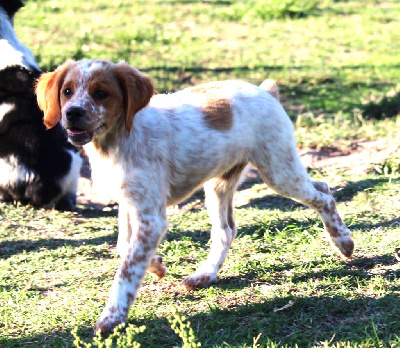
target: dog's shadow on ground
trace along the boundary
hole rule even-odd
[[[115,245],[117,237],[117,232],[105,236],[93,238],[88,238],[77,240],[54,238],[37,240],[5,241],[0,243],[0,258],[7,258],[23,251],[34,252],[38,251],[44,248],[53,250],[65,246],[94,245],[100,245],[106,243]],[[242,206],[235,208],[240,209],[251,206],[263,209],[280,209],[285,211],[289,211],[295,208],[306,207],[290,199],[276,195],[268,195],[264,197],[255,199]],[[348,201],[360,192],[384,183],[389,182],[390,178],[376,178],[347,183],[347,185],[337,190],[334,189],[334,194],[339,202]],[[91,206],[78,207],[77,211],[84,219],[95,219],[99,217],[117,217],[117,205],[111,205],[100,210]],[[199,242],[206,242],[210,238],[208,231],[180,231],[176,233],[167,233],[165,239],[178,239],[185,236]],[[400,218],[393,218],[393,219],[372,224],[368,224],[364,222],[353,224],[349,227],[352,229],[372,229],[387,226],[400,225]],[[181,208],[188,204],[191,208],[187,210],[200,210],[204,208],[198,201],[204,202],[204,192],[200,191],[182,204]],[[262,183],[261,179],[253,178],[243,183],[240,190],[248,189],[255,184]],[[290,224],[294,222],[288,221],[280,221],[280,225]],[[247,234],[251,232],[241,230],[239,225],[239,234],[243,232]],[[194,202],[198,202],[194,205],[190,205]]]
[[[256,207],[262,209],[274,209],[278,208],[286,210],[302,206],[301,204],[294,201],[292,199],[286,198],[276,194],[270,194],[263,197],[252,199],[247,203],[234,208],[239,209],[249,207]],[[190,211],[197,211],[205,209],[205,194],[203,188],[197,191],[190,197],[177,205],[179,210]],[[251,168],[243,182],[239,186],[237,190],[238,194],[245,190],[250,189],[255,185],[261,184],[265,184],[256,170]]]
[[[400,181],[400,179],[396,178],[392,179],[387,177],[378,177],[376,178],[366,179],[358,181],[350,181],[339,187],[330,187],[333,195],[337,202],[346,202],[350,201],[359,193],[391,181],[396,182]],[[235,209],[240,209],[248,207],[255,207],[261,209],[280,209],[287,211],[296,208],[304,207],[304,205],[293,200],[276,194],[268,194],[267,196],[251,199],[245,204],[236,207]],[[205,198],[204,190],[201,189],[186,200],[178,205],[179,209],[193,211],[197,211],[205,208],[204,200]],[[244,182],[238,187],[238,193],[245,190],[250,189],[255,185],[264,184],[256,169],[251,168]]]
[[[302,275],[293,275],[291,279],[292,283],[301,283],[313,280],[318,280],[333,276],[342,278],[349,277],[349,282],[353,281],[355,285],[359,279],[370,280],[378,274],[385,278],[393,280],[400,276],[400,270],[395,270],[389,266],[395,266],[399,261],[396,259],[395,248],[393,248],[392,252],[377,256],[365,257],[355,257],[347,261],[343,261],[344,265],[343,269],[337,270],[319,270],[321,264],[325,263],[322,261],[314,261],[304,262],[300,265],[295,265],[291,263],[284,263],[278,266],[271,267],[271,272],[277,273],[281,272],[294,270],[300,266],[302,270]],[[255,271],[236,276],[230,276],[219,279],[213,286],[221,288],[232,289],[240,289],[248,286],[251,284],[260,284],[258,280],[260,272]],[[276,281],[271,281],[275,284],[279,284],[281,280],[277,279]],[[268,267],[262,271],[268,273]],[[310,270],[304,274],[304,269]],[[398,289],[400,289],[399,283]]]
[[[392,182],[399,182],[400,178],[378,177],[375,178],[365,179],[358,181],[348,181],[345,185],[338,187],[331,187],[331,190],[337,202],[345,202],[350,201],[359,193],[391,181]],[[268,195],[262,198],[257,198],[250,201],[246,206],[250,206],[257,205],[257,203],[265,203],[261,207],[264,208],[269,206],[265,204],[268,200],[276,201],[276,204],[270,204],[273,206],[280,206],[284,207],[297,206],[302,205],[290,199],[277,195]],[[263,182],[258,173],[254,168],[249,173],[250,177],[239,187],[238,191],[249,189],[256,184],[262,184]],[[280,197],[280,200],[276,199]]]
[[[24,251],[37,251],[43,248],[51,249],[53,250],[66,245],[77,246],[85,244],[88,245],[100,245],[104,243],[108,243],[115,244],[117,237],[117,232],[105,236],[75,240],[57,238],[43,239],[39,240],[5,241],[0,243],[0,258],[6,258]],[[344,186],[338,189],[333,188],[335,198],[340,202],[345,202],[350,200],[359,193],[379,185],[389,182],[390,178],[382,178],[368,179],[355,182],[349,182]],[[264,197],[253,199],[246,204],[236,208],[239,209],[252,206],[262,209],[280,209],[288,211],[294,208],[306,207],[290,199],[277,195],[268,195]],[[89,219],[95,219],[99,217],[116,217],[118,213],[118,207],[114,203],[101,209],[91,206],[78,207],[77,211],[82,218]],[[190,206],[189,210],[199,210],[204,209],[204,192],[201,190],[180,205],[181,210],[186,206]],[[365,228],[369,229],[400,224],[400,218],[394,218],[388,221],[383,221],[373,224],[360,223],[351,225],[351,229]],[[186,236],[198,240],[203,239],[208,240],[209,234],[204,231],[197,231],[198,233],[179,231],[179,237],[176,233],[172,238],[178,238],[182,236]],[[252,176],[248,179],[239,187],[239,191],[250,188],[254,185],[262,182],[255,170],[252,170]],[[171,236],[167,233],[166,240]],[[394,179],[391,181],[399,181],[400,179]]]

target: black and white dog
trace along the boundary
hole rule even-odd
[[[31,51],[19,41],[13,27],[13,16],[24,4],[19,0],[0,0],[0,171],[0,199],[4,201],[17,201],[37,207],[54,207],[60,210],[74,210],[76,203],[76,193],[82,160],[76,149],[68,141],[63,129],[60,124],[50,130],[46,130],[43,121],[43,115],[38,107],[34,91],[34,83],[41,73]]]

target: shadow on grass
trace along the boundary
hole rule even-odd
[[[247,347],[253,345],[253,338],[262,333],[258,343],[267,345],[272,343],[290,346],[297,345],[301,347],[312,346],[329,341],[333,344],[345,341],[351,341],[353,347],[363,343],[368,343],[372,346],[383,346],[391,340],[399,340],[396,336],[400,329],[400,323],[398,319],[400,312],[400,299],[396,294],[379,297],[367,297],[349,299],[340,295],[328,296],[312,296],[296,297],[290,295],[272,299],[266,299],[262,302],[224,308],[209,307],[207,312],[187,316],[194,331],[197,341],[202,343],[202,347],[221,346]],[[143,347],[172,347],[181,346],[182,342],[172,330],[166,318],[153,318],[137,320],[131,317],[127,323],[139,326],[146,325],[146,330],[137,336],[137,341],[141,343]],[[41,347],[71,347],[74,340],[68,329],[64,331],[38,335],[21,339],[7,338],[0,339],[1,347],[24,347],[32,344]],[[78,335],[85,340],[91,340],[93,336],[92,326],[81,326],[78,331]]]
[[[400,270],[395,270],[388,267],[396,264],[397,262],[393,254],[384,254],[384,255],[373,257],[361,257],[353,259],[347,262],[346,263],[343,269],[316,271],[312,270],[304,274],[297,276],[293,276],[291,280],[296,284],[306,282],[312,279],[314,280],[338,278],[346,278],[346,285],[355,287],[356,289],[358,283],[361,281],[365,282],[370,280],[378,275],[385,279],[392,281],[399,278],[400,274]],[[392,289],[394,291],[400,290],[400,284],[393,284]]]
[[[354,197],[360,192],[366,191],[375,187],[381,185],[390,181],[399,183],[400,179],[392,179],[385,177],[379,177],[379,178],[360,180],[361,181],[351,182],[347,183],[345,186],[338,191],[334,193],[335,199],[339,202],[343,202],[350,201]]]
[[[363,192],[389,182],[390,181],[396,183],[400,181],[400,178],[393,179],[385,177],[378,177],[380,178],[367,179],[354,182],[349,182],[338,190],[331,188],[333,190],[333,194],[337,202],[346,202],[352,200],[359,192]],[[270,194],[263,197],[252,199],[245,205],[234,208],[236,209],[240,209],[248,207],[256,207],[262,209],[280,209],[284,211],[291,210],[295,208],[304,207],[305,206],[291,199],[278,195],[272,195]],[[250,180],[249,182],[245,181],[243,189],[251,188],[255,184],[263,183],[262,181],[256,180]]]
[[[109,210],[99,209],[95,207],[93,207],[89,205],[82,208],[78,207],[75,211],[80,214],[84,218],[90,219],[94,218],[95,219],[101,217],[117,217],[118,215],[118,208],[115,208],[116,204],[110,204],[110,206],[108,206]]]
[[[295,66],[279,65],[258,65],[253,67],[244,65],[245,66],[220,67],[212,68],[202,67],[204,66],[185,67],[185,71],[192,72],[209,72],[218,73],[223,72],[246,71],[252,71],[255,69],[270,71],[279,70],[311,70],[315,68],[307,65],[300,66],[296,65]],[[180,66],[155,66],[147,68],[141,68],[140,70],[144,72],[159,71],[165,71],[174,72],[179,71],[183,68]],[[364,64],[362,65],[356,65],[342,66],[338,68],[330,68],[335,71],[352,70],[372,69],[376,66],[368,64]],[[387,68],[400,68],[400,64],[392,64],[387,66]],[[366,82],[361,82],[364,84]]]
[[[253,199],[248,203],[239,207],[234,208],[237,209],[242,209],[250,207],[254,207],[259,209],[263,209],[265,210],[270,209],[272,210],[279,209],[283,211],[290,211],[294,209],[294,208],[298,208],[302,207],[306,208],[306,206],[291,199],[278,195],[272,195],[270,194],[263,197]]]
[[[364,118],[369,119],[381,120],[386,118],[395,117],[400,114],[400,93],[396,93],[391,96],[385,96],[380,100],[375,102],[371,102],[366,105],[364,105],[362,114]]]
[[[375,229],[381,227],[390,227],[394,228],[395,227],[400,226],[400,218],[392,218],[394,219],[386,220],[376,223],[372,223],[364,222],[351,224],[350,229],[353,230],[361,229],[362,230],[370,230]]]
[[[67,246],[78,247],[86,245],[93,245],[93,246],[105,244],[116,244],[117,237],[117,233],[113,233],[108,235],[94,238],[86,238],[77,240],[57,238],[34,240],[10,241],[6,241],[0,242],[0,259],[5,259],[13,255],[19,254],[23,252],[38,252],[43,249],[50,250],[55,250],[59,248]],[[103,258],[106,256],[102,252],[101,257]],[[111,257],[115,257],[114,255]]]
[[[281,344],[307,346],[323,341],[330,341],[335,334],[334,342],[351,339],[354,343],[373,336],[372,321],[376,322],[391,316],[393,320],[400,314],[400,310],[392,307],[387,313],[384,307],[394,300],[399,304],[399,299],[392,295],[380,299],[370,298],[351,300],[338,296],[330,297],[303,297],[299,298],[288,296],[255,304],[233,307],[226,309],[210,308],[209,312],[195,315],[189,318],[198,340],[206,347],[227,345],[238,346],[251,346],[254,337],[262,333],[260,344],[270,341]],[[150,343],[149,346],[156,346],[162,344],[160,337],[157,341],[154,336],[154,330],[162,324],[157,320],[153,322],[133,321],[134,324],[148,326],[141,343]],[[379,334],[383,337],[395,334],[400,325],[396,323]],[[172,341],[164,347],[176,345]],[[288,309],[281,309],[288,305]]]
[[[376,68],[371,65],[359,65],[357,66],[346,66],[338,68],[330,67],[329,71],[316,72],[317,77],[293,77],[293,81],[283,84],[279,83],[280,92],[283,103],[289,106],[288,111],[292,119],[296,118],[298,106],[307,103],[306,111],[316,111],[324,114],[335,113],[341,111],[350,111],[357,107],[364,108],[359,98],[370,89],[382,90],[386,87],[394,85],[386,82],[372,82],[358,81],[346,82],[339,76],[345,71],[356,71],[366,69],[370,71]],[[154,81],[157,90],[161,93],[176,91],[186,86],[196,84],[199,79],[203,81],[209,80],[234,79],[240,79],[247,80],[252,83],[259,84],[275,72],[294,72],[298,75],[308,71],[315,71],[315,67],[305,65],[301,66],[269,65],[221,67],[210,68],[202,66],[169,66],[137,67],[144,73],[148,74]],[[53,71],[57,66],[42,66],[44,71]],[[386,67],[388,69],[399,69],[400,65],[393,64]],[[293,105],[297,105],[294,111],[290,110]]]
[[[395,294],[378,297],[375,292],[373,296],[356,294],[352,299],[340,295],[340,289],[333,290],[329,287],[329,293],[335,294],[330,296],[320,288],[321,296],[297,296],[288,294],[273,298],[258,295],[257,303],[248,304],[246,297],[240,306],[235,299],[230,304],[228,299],[221,298],[221,308],[211,305],[201,313],[187,316],[194,330],[196,338],[204,347],[217,346],[232,346],[236,347],[251,346],[255,337],[262,334],[258,343],[268,345],[274,343],[280,346],[312,346],[324,342],[338,343],[342,341],[351,341],[353,347],[366,342],[372,346],[386,345],[391,340],[395,340],[400,328],[400,298]],[[363,257],[346,262],[343,269],[314,271],[311,267],[317,267],[323,261],[310,261],[310,265],[304,263],[300,266],[287,263],[270,268],[274,273],[302,267],[302,275],[294,275],[291,280],[295,284],[305,283],[316,279],[329,278],[341,279],[356,290],[358,281],[368,281],[377,274],[370,271],[383,266],[393,265],[395,261],[391,255],[386,254],[378,257]],[[170,347],[181,346],[182,342],[173,331],[165,318],[152,317],[138,320],[131,315],[127,323],[139,326],[146,325],[146,330],[136,338],[145,347]],[[73,347],[73,338],[69,330],[61,330],[23,338],[0,338],[0,347],[24,347],[29,346],[52,347]],[[236,277],[228,277],[222,279],[212,287],[232,289],[230,290],[249,288],[249,284],[256,284],[259,274],[255,272],[250,272]],[[400,270],[388,270],[383,267],[380,274],[385,279],[392,281],[400,277]],[[93,338],[92,326],[81,326],[78,331],[79,336],[87,341]],[[84,241],[89,244],[97,245],[117,236],[113,234],[103,237]],[[181,300],[192,301],[191,307],[196,308],[195,300],[199,298],[192,292],[181,296]],[[180,233],[177,234],[204,239],[204,231]],[[400,291],[398,283],[392,282],[394,291]],[[65,240],[57,240],[62,246]],[[311,270],[304,274],[304,268]],[[71,241],[80,244],[83,241]]]
[[[275,275],[285,271],[293,271],[293,275],[290,280],[295,284],[304,283],[308,281],[326,279],[339,278],[346,279],[347,286],[357,287],[359,281],[368,281],[379,275],[383,278],[389,281],[394,281],[400,277],[400,270],[389,267],[395,265],[399,262],[395,258],[393,247],[393,253],[388,253],[383,255],[371,257],[358,257],[345,262],[343,268],[316,270],[320,265],[326,263],[319,260],[315,260],[307,262],[303,262],[299,265],[295,265],[291,263],[285,263],[264,268],[260,272],[254,271],[242,274],[238,276],[230,276],[219,279],[213,286],[224,289],[241,289],[251,285],[259,284],[260,275],[269,272],[276,276],[270,281],[268,281],[268,285],[272,285],[281,284],[281,278]],[[393,284],[392,291],[400,291],[400,284]],[[300,275],[296,275],[296,270],[299,270]],[[310,271],[303,271],[308,268]],[[262,285],[267,283],[261,282]]]

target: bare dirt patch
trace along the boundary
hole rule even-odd
[[[397,155],[400,145],[400,143],[391,139],[380,139],[375,141],[355,142],[349,147],[340,149],[324,149],[320,150],[306,149],[301,150],[300,153],[303,163],[306,167],[320,169],[326,167],[347,170],[349,174],[365,174],[372,164],[377,164],[381,163],[386,159]]]

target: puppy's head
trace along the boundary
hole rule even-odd
[[[154,93],[154,89],[150,79],[144,76],[136,69],[123,62],[116,64],[103,60],[84,60],[76,62],[68,61],[59,67],[53,72],[42,74],[37,83],[36,91],[39,107],[44,111],[44,122],[47,128],[53,127],[61,120],[71,142],[76,145],[83,145],[89,142],[95,137],[106,133],[123,118],[124,125],[129,132],[131,128],[134,116],[137,112],[146,106]]]

